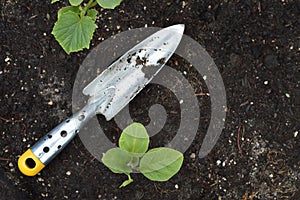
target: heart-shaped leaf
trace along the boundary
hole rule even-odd
[[[79,51],[85,48],[89,49],[89,44],[92,38],[94,31],[97,27],[97,26],[92,18],[88,16],[83,16],[82,18],[75,12],[70,10],[59,13],[58,20],[55,24],[52,33],[55,37],[66,53],[75,52]]]
[[[84,0],[69,0],[69,2],[72,6],[76,6],[80,5],[83,1]]]
[[[173,149],[162,147],[163,148],[158,148],[152,149],[145,154],[142,158],[140,162],[140,165],[139,169],[143,175],[147,177],[149,179],[155,181],[167,181],[179,171],[182,165],[183,161],[183,154],[180,152]]]
[[[122,0],[97,0],[98,4],[103,8],[108,9],[113,9],[120,4]]]
[[[127,174],[131,173],[132,169],[128,166],[128,162],[129,164],[131,160],[131,156],[125,151],[119,148],[112,148],[105,153],[103,154],[102,161],[106,167],[107,166],[112,172],[117,173],[123,173]]]
[[[133,123],[124,129],[119,139],[119,146],[120,148],[129,152],[135,156],[141,156],[148,150],[149,142],[149,136],[145,128],[142,124],[138,123]]]

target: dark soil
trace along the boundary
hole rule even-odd
[[[234,1],[230,2],[192,1],[134,1],[126,0],[114,10],[103,10],[97,22],[98,26],[92,43],[91,48],[113,35],[129,29],[150,26],[164,27],[183,22],[186,26],[185,34],[199,42],[213,58],[222,75],[227,94],[228,109],[225,128],[213,151],[203,159],[194,158],[193,154],[198,154],[203,134],[206,130],[210,114],[209,98],[204,96],[198,97],[201,107],[201,121],[197,138],[185,154],[184,164],[180,172],[169,181],[160,183],[149,181],[140,174],[133,174],[134,183],[122,189],[117,188],[127,176],[112,173],[101,163],[90,155],[78,137],[36,177],[27,177],[21,174],[17,167],[17,159],[27,148],[71,114],[72,88],[78,68],[90,50],[67,55],[50,34],[59,8],[65,6],[67,2],[61,2],[51,5],[50,1],[2,0],[0,4],[0,84],[0,164],[3,172],[0,179],[1,199],[10,199],[19,198],[16,190],[27,199],[205,199],[300,199],[299,185],[300,175],[300,37],[300,1],[275,1],[271,2],[253,1]],[[149,85],[130,105],[133,115],[137,121],[148,123],[147,109],[152,103],[163,102],[167,109],[175,109],[178,104],[165,88]],[[157,139],[172,138],[172,131],[178,127],[178,119],[174,116]],[[205,91],[205,82],[188,75],[189,81]],[[107,128],[106,135],[118,135],[118,128],[113,126]]]

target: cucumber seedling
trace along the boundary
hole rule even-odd
[[[135,172],[139,172],[149,179],[153,181],[167,181],[179,171],[182,165],[183,161],[183,154],[176,150],[169,148],[163,147],[155,148],[148,150],[150,140],[147,132],[145,128],[142,124],[138,123],[133,123],[124,129],[118,141],[119,147],[113,148],[108,150],[107,152],[103,154],[102,161],[112,172],[117,173],[123,173],[128,176],[128,180],[124,181],[119,187],[124,187],[133,182],[133,180],[130,175],[130,173]]]
[[[80,51],[86,48],[88,49],[95,30],[97,27],[96,23],[96,19],[98,12],[94,7],[98,5],[105,9],[113,9],[120,4],[121,0],[90,0],[85,5],[82,0],[69,0],[70,6],[65,7],[61,8],[58,12],[58,18],[53,28],[52,33],[58,42],[67,54]],[[52,0],[51,3],[55,3],[61,0]]]

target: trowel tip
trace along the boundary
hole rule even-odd
[[[185,25],[183,24],[175,24],[177,25],[173,25],[166,28],[166,29],[178,32],[178,33],[183,34],[185,27]]]

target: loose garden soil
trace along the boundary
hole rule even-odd
[[[194,200],[229,199],[253,200],[258,199],[300,199],[300,133],[300,5],[299,1],[213,1],[167,1],[125,0],[114,10],[100,10],[100,16],[97,20],[98,27],[93,38],[90,49],[68,55],[62,49],[50,33],[57,18],[58,9],[68,4],[65,0],[52,5],[50,1],[2,0],[0,4],[0,142],[0,163],[1,167],[0,190],[0,199],[152,199],[190,199]],[[186,27],[185,33],[203,46],[215,61],[223,78],[227,96],[227,113],[224,130],[217,144],[207,157],[199,159],[197,155],[210,118],[210,102],[208,96],[198,96],[201,113],[200,124],[197,136],[185,155],[184,163],[179,173],[167,182],[151,182],[140,174],[132,174],[134,182],[125,188],[119,189],[119,185],[126,179],[125,175],[114,174],[88,152],[78,137],[38,175],[34,177],[27,177],[21,174],[17,166],[17,159],[26,149],[63,120],[72,114],[72,88],[80,65],[90,50],[102,41],[120,32],[130,29],[148,26],[165,27],[178,23],[184,23]],[[152,146],[162,145],[173,137],[179,124],[178,111],[179,104],[167,88],[149,85],[130,104],[131,114],[135,120],[147,124],[149,120],[147,109],[155,102],[164,105],[170,117],[162,130],[157,136]],[[207,92],[204,79],[175,55],[168,64],[180,71],[186,71],[189,82],[194,85],[196,93]],[[103,117],[99,116],[100,124],[105,127],[106,135],[115,141],[121,131],[114,122],[105,122]]]

